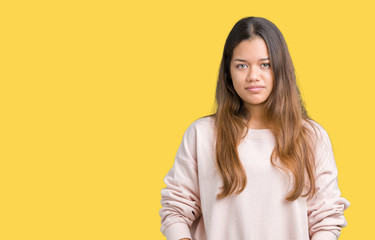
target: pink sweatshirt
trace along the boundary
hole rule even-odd
[[[270,157],[275,145],[275,137],[269,129],[250,129],[247,136],[238,146],[238,152],[248,178],[246,188],[238,195],[231,195],[219,201],[216,197],[222,185],[222,180],[215,166],[214,154],[214,120],[210,117],[204,117],[193,122],[186,131],[176,155],[173,167],[165,177],[166,188],[161,190],[161,232],[170,240],[177,240],[183,238],[196,240],[335,240],[339,237],[341,228],[348,225],[342,213],[350,204],[346,199],[342,198],[337,182],[337,169],[332,150],[331,142],[327,133],[319,124],[313,122],[320,130],[316,152],[316,157],[317,168],[316,181],[318,192],[316,196],[308,201],[306,197],[301,197],[291,202],[285,200],[286,194],[292,185],[292,178],[271,165]]]

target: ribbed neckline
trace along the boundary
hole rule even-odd
[[[251,129],[251,127],[248,131],[247,136],[247,138],[254,139],[272,139],[275,137],[270,129]]]

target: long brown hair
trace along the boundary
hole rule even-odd
[[[237,22],[229,34],[225,44],[218,77],[216,92],[216,99],[217,109],[215,114],[211,115],[215,118],[216,154],[216,161],[218,170],[223,180],[222,192],[217,195],[219,199],[235,193],[243,192],[247,182],[246,174],[239,158],[237,149],[238,145],[248,132],[248,125],[251,115],[234,89],[230,73],[230,64],[234,49],[241,41],[250,39],[256,36],[261,37],[265,42],[268,48],[271,68],[274,75],[274,82],[272,91],[264,106],[266,123],[275,136],[275,147],[271,156],[272,165],[290,173],[294,180],[294,186],[285,198],[291,202],[301,196],[307,196],[311,197],[316,193],[314,177],[315,173],[313,135],[314,124],[310,121],[304,121],[310,119],[306,111],[297,86],[294,68],[285,40],[281,32],[273,23],[266,19],[257,17],[246,17]],[[308,190],[305,195],[301,194],[306,186]],[[276,164],[277,157],[280,161],[281,165]]]

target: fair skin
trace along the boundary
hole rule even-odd
[[[272,90],[274,78],[270,63],[267,45],[263,39],[257,36],[248,40],[244,40],[235,47],[233,51],[233,55],[230,66],[230,72],[234,88],[237,93],[243,101],[245,107],[250,111],[251,117],[249,127],[253,129],[261,129],[268,128],[264,120],[264,105]]]

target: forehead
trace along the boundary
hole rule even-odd
[[[239,58],[251,60],[255,60],[267,58],[269,57],[268,50],[267,46],[264,40],[260,37],[255,37],[249,40],[244,40],[242,41],[234,48],[233,53],[233,59],[235,58]]]

